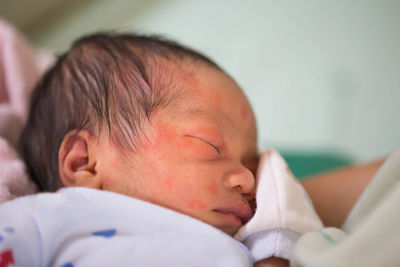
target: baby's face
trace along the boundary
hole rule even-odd
[[[188,90],[176,106],[154,113],[151,118],[151,127],[146,132],[147,136],[135,152],[121,152],[117,149],[111,148],[112,152],[106,153],[108,167],[102,169],[107,172],[103,184],[103,189],[120,193],[148,201],[186,214],[218,228],[231,236],[253,215],[248,202],[254,198],[255,179],[254,174],[257,164],[257,137],[255,119],[249,103],[239,87],[227,76],[212,68],[202,67],[198,72],[190,74],[183,84]]]

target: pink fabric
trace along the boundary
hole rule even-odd
[[[24,163],[17,154],[15,150],[5,139],[0,137],[0,200],[0,204],[8,200],[11,200],[17,197],[26,195],[31,194],[36,192],[36,188],[34,184],[30,181],[26,172]]]
[[[0,203],[18,196],[34,193],[35,189],[34,185],[30,182],[25,170],[25,165],[17,153],[15,147],[27,117],[29,98],[30,93],[34,85],[46,69],[51,65],[54,60],[52,55],[35,51],[18,31],[4,21],[0,19]]]

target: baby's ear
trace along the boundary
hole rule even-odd
[[[102,182],[96,171],[97,139],[90,134],[87,130],[82,130],[77,132],[73,131],[66,135],[59,149],[58,158],[59,175],[63,186],[70,187],[74,186],[87,187],[99,189],[102,187]]]

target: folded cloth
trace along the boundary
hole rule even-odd
[[[333,228],[326,228],[321,230],[309,232],[303,235],[295,245],[290,263],[290,266],[323,266],[330,267],[339,266],[344,267],[361,266],[365,267],[382,266],[400,266],[400,212],[400,147],[398,147],[388,158],[372,179],[353,208],[341,229]]]
[[[254,216],[248,223],[241,227],[235,236],[236,239],[243,242],[253,256],[255,262],[273,256],[289,259],[293,249],[293,245],[303,233],[323,228],[323,224],[316,213],[306,192],[290,171],[286,163],[276,150],[269,150],[262,155],[259,166],[256,179],[257,186],[256,199],[257,208]]]
[[[16,145],[20,134],[22,130],[27,117],[29,96],[34,85],[41,76],[44,71],[54,62],[54,58],[51,54],[35,51],[20,33],[13,27],[0,19],[0,203],[35,191],[33,184],[29,182],[29,179],[25,171],[25,166],[22,160],[16,152]]]

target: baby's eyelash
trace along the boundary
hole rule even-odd
[[[205,142],[211,146],[216,150],[218,154],[220,153],[220,149],[215,145],[209,142],[205,141]]]
[[[219,155],[220,151],[218,147],[210,142],[201,138],[195,137],[196,138],[204,142],[214,148]]]
[[[214,148],[219,155],[220,153],[220,149],[218,148],[219,147],[210,142],[202,138],[196,136],[188,135],[187,136],[194,138],[195,138],[204,142]]]

